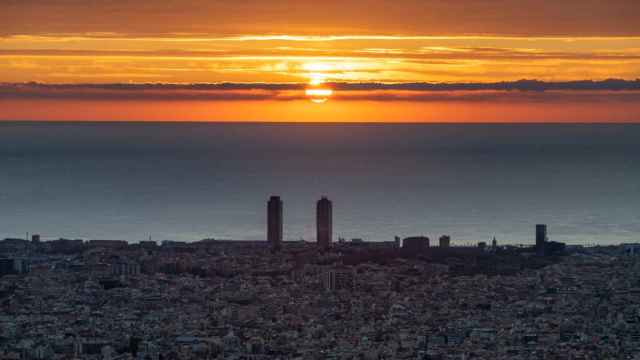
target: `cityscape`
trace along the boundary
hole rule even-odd
[[[436,246],[425,236],[400,237],[384,242],[369,242],[359,239],[332,241],[332,201],[323,196],[317,203],[317,242],[283,241],[284,201],[276,195],[267,200],[266,241],[242,241],[206,239],[190,243],[173,241],[141,241],[61,239],[44,241],[37,234],[28,239],[8,238],[0,242],[0,309],[0,359],[466,359],[577,359],[634,358],[640,354],[640,307],[639,244],[587,247],[571,246],[548,240],[547,225],[535,225],[530,246],[501,245],[495,239],[472,246],[457,246],[450,235],[441,235]]]
[[[640,0],[225,0],[0,0],[0,360],[640,360]]]

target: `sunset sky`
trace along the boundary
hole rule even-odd
[[[640,121],[640,33],[640,3],[636,0],[569,0],[561,1],[505,0],[287,1],[265,0],[258,1],[150,0],[119,2],[103,0],[85,1],[6,0],[0,3],[0,120],[341,121]],[[521,84],[508,91],[494,83],[510,83],[525,78],[559,86],[539,85],[535,90]],[[467,84],[440,88],[389,86],[406,83]],[[333,91],[331,95],[309,96],[304,92],[308,88]],[[566,82],[580,80],[598,81],[589,86],[572,86]],[[599,82],[613,77],[627,82]],[[188,86],[184,84],[202,84],[214,86]]]

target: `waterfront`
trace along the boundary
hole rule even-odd
[[[517,125],[428,124],[404,125],[277,124],[39,123],[1,123],[0,128],[0,237],[23,237],[26,232],[42,234],[43,238],[123,239],[133,242],[145,239],[195,241],[208,237],[265,240],[266,215],[263,204],[270,195],[280,195],[284,203],[284,239],[314,239],[314,201],[324,194],[334,200],[334,236],[379,241],[392,240],[394,236],[450,234],[455,245],[488,241],[495,235],[501,243],[530,243],[530,225],[538,222],[552,225],[551,238],[571,244],[635,242],[640,226],[640,125]]]

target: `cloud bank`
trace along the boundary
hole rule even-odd
[[[588,80],[561,82],[546,82],[534,80],[523,80],[511,82],[477,83],[425,83],[421,82],[407,83],[327,83],[322,86],[335,90],[331,100],[367,101],[514,101],[520,100],[533,101],[604,101],[610,99],[625,101],[640,101],[640,79],[633,81],[614,79],[601,81]],[[208,83],[186,84],[150,83],[74,84],[49,84],[33,83],[0,83],[0,100],[32,100],[111,101],[291,101],[308,99],[304,91],[309,85],[301,83]]]

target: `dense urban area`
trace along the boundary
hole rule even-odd
[[[501,245],[495,240],[472,247],[457,246],[449,236],[440,236],[436,245],[423,235],[383,242],[369,242],[359,239],[332,241],[331,202],[324,197],[317,204],[317,241],[282,241],[282,202],[275,196],[268,202],[267,241],[239,241],[208,239],[190,243],[173,241],[132,243],[118,240],[42,240],[38,234],[28,239],[8,238],[0,242],[0,359],[369,359],[640,359],[640,261],[640,243],[601,247],[570,246],[548,240],[546,224],[535,225],[535,240],[528,246]]]
[[[322,251],[315,243],[284,242],[278,252],[263,242],[205,240],[193,243],[97,241],[67,240],[41,241],[36,237],[31,241],[10,238],[0,242],[3,255],[0,288],[0,359],[461,359],[622,359],[640,355],[640,264],[633,255],[637,247],[630,245],[593,248],[567,247],[562,255],[542,256],[532,248],[490,245],[468,248],[449,246],[446,236],[439,245],[410,251],[394,242],[341,241]]]

